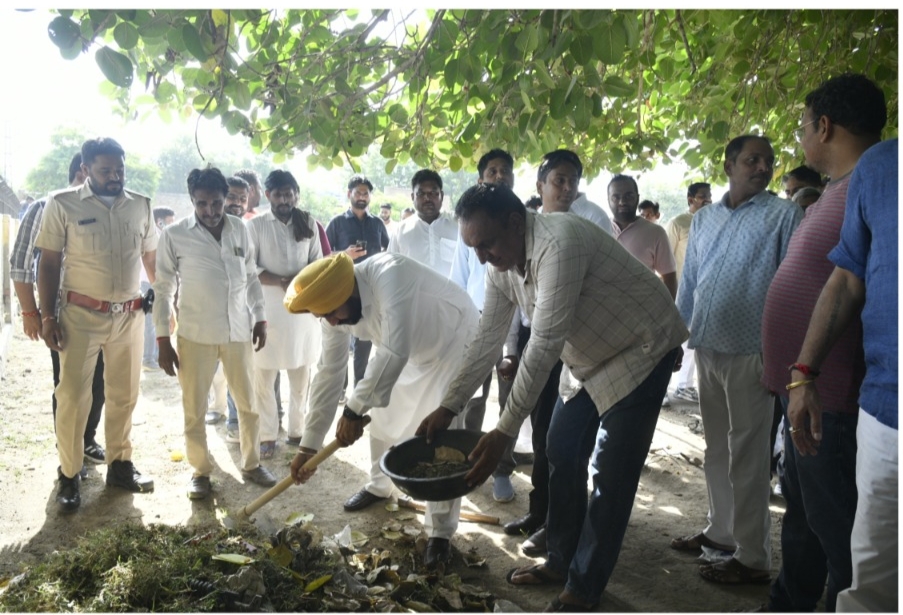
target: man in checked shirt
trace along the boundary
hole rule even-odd
[[[664,284],[610,235],[591,222],[575,216],[536,215],[529,212],[509,188],[498,184],[484,184],[467,189],[455,208],[462,236],[481,261],[493,266],[487,271],[484,308],[478,332],[440,407],[422,422],[417,432],[430,438],[448,427],[480,384],[497,356],[517,306],[529,316],[533,328],[504,411],[496,428],[483,437],[471,454],[474,467],[466,478],[471,485],[482,482],[491,474],[510,439],[516,437],[521,423],[528,417],[558,357],[566,365],[547,438],[550,469],[546,563],[510,570],[507,579],[513,585],[564,585],[551,610],[591,610],[598,604],[618,557],[641,472],[651,442],[666,387],[688,333]],[[594,491],[587,499],[587,463],[592,459]]]

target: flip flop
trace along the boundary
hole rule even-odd
[[[543,612],[595,612],[598,605],[586,606],[574,604],[564,603],[556,596],[546,608]]]
[[[564,585],[566,578],[559,576],[542,564],[538,564],[523,568],[514,568],[509,571],[506,576],[506,580],[509,584],[517,586],[528,585]],[[516,581],[513,579],[522,576],[528,576],[533,580]]]
[[[673,539],[670,543],[671,548],[679,551],[692,552],[699,552],[704,547],[733,553],[735,548],[716,543],[709,539],[702,531],[694,535],[686,536]]]
[[[759,584],[769,584],[771,580],[770,573],[766,570],[758,570],[747,567],[733,557],[725,562],[709,565],[700,566],[699,573],[702,578],[711,582],[728,585]]]

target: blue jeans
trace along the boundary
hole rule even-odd
[[[548,566],[558,574],[567,575],[566,589],[577,598],[595,604],[599,601],[616,563],[631,512],[639,480],[654,433],[661,405],[665,395],[677,354],[676,349],[666,354],[642,383],[610,408],[600,417],[596,406],[584,388],[565,404],[560,398],[554,409],[548,434],[547,451],[550,469],[547,529]],[[587,464],[592,459],[592,492],[587,499]]]
[[[816,456],[801,456],[794,446],[787,427],[786,415],[788,398],[781,396],[785,419],[784,468],[781,484],[786,507],[781,530],[782,566],[779,575],[771,587],[768,606],[770,611],[813,611],[826,586],[825,612],[835,612],[837,594],[852,585],[852,566],[850,540],[857,503],[857,490],[855,476],[857,445],[856,434],[858,414],[822,413],[822,440]]]

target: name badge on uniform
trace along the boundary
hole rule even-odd
[[[237,246],[234,249],[234,253],[236,257],[244,258],[244,252],[242,248]]]
[[[86,225],[91,224],[96,222],[96,218],[91,218],[89,219],[79,220],[77,224],[81,226],[82,225]]]

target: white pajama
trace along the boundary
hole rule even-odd
[[[857,432],[856,480],[858,493],[857,507],[851,538],[853,573],[852,587],[838,594],[836,612],[899,612],[898,591],[898,431],[883,424],[865,411],[860,411]]]
[[[280,427],[274,388],[275,381],[279,370],[275,369],[265,369],[255,366],[254,373],[254,406],[260,415],[260,442],[276,441]],[[307,364],[298,368],[285,370],[288,376],[290,391],[288,410],[288,428],[287,432],[289,437],[301,437],[308,398],[308,392],[310,380],[310,368]]]
[[[677,383],[677,388],[695,388],[696,368],[695,350],[688,347],[688,340],[682,344],[683,354],[682,366],[678,372]]]

